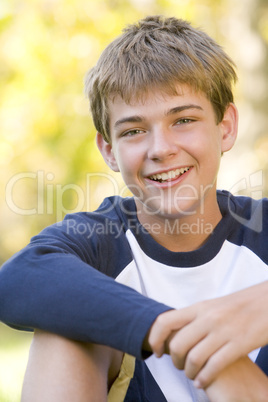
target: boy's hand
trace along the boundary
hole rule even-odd
[[[268,379],[258,366],[253,363],[247,356],[239,359],[234,363],[223,370],[213,383],[205,389],[207,395],[210,401],[211,402],[264,402],[268,401]]]
[[[253,350],[268,343],[268,317],[267,313],[268,297],[268,281],[227,296],[202,302],[181,310],[171,310],[158,316],[150,330],[147,339],[149,347],[159,358],[164,352],[170,354],[174,364],[177,368],[185,370],[186,375],[202,387],[207,387],[220,371]]]

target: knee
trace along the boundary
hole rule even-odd
[[[59,364],[60,365],[75,367],[82,369],[83,368],[86,372],[91,369],[96,370],[107,376],[113,365],[116,372],[116,365],[120,368],[122,357],[122,353],[107,346],[90,343],[87,343],[71,340],[61,336],[40,330],[36,330],[33,339],[30,352],[30,357],[38,360],[40,364],[50,366]]]
[[[80,395],[82,400],[87,401],[96,399],[89,399],[89,395],[99,395],[97,401],[106,400],[107,392],[107,388],[112,378],[117,375],[121,364],[121,357],[122,353],[105,346],[79,342],[75,341],[50,333],[38,330],[34,335],[30,351],[28,364],[25,377],[23,391],[23,395],[32,395],[32,399],[28,396],[24,401],[37,400],[65,401],[72,400],[71,395],[75,396]],[[37,395],[47,395],[47,399],[35,399]]]

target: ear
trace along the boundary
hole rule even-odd
[[[236,107],[233,103],[230,103],[225,112],[222,120],[219,124],[221,131],[222,137],[221,150],[222,152],[226,152],[230,150],[233,146],[236,140],[238,128],[238,111]]]
[[[117,162],[113,152],[112,145],[112,144],[105,141],[102,135],[98,132],[97,131],[96,140],[96,141],[98,148],[100,151],[106,163],[113,171],[118,172],[119,172],[119,170]]]

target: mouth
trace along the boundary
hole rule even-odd
[[[162,183],[165,182],[169,182],[177,179],[185,173],[190,170],[191,167],[189,166],[187,167],[180,168],[173,170],[171,170],[166,172],[150,175],[152,176],[148,176],[149,179],[155,181]]]

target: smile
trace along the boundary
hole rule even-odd
[[[170,181],[176,179],[186,172],[191,168],[189,167],[186,167],[178,169],[172,170],[171,170],[167,172],[155,174],[148,177],[151,180],[162,182]]]

